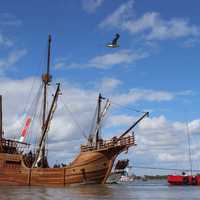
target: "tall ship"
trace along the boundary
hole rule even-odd
[[[108,140],[104,140],[100,135],[100,130],[102,121],[110,105],[110,101],[99,94],[97,102],[97,108],[96,119],[93,130],[89,135],[85,144],[81,145],[79,153],[72,162],[67,165],[63,165],[62,167],[50,167],[48,162],[47,149],[47,140],[48,132],[50,128],[50,124],[54,114],[59,96],[61,94],[60,83],[57,84],[55,93],[52,98],[51,104],[47,107],[47,91],[52,80],[52,77],[50,73],[51,38],[49,35],[48,42],[48,46],[47,67],[46,71],[42,76],[42,97],[42,119],[41,128],[38,127],[38,132],[40,132],[40,136],[37,142],[35,151],[31,152],[26,151],[31,144],[26,143],[25,138],[32,119],[26,119],[25,125],[21,133],[21,137],[19,140],[6,138],[3,129],[2,102],[2,97],[0,94],[0,185],[34,186],[65,186],[73,184],[86,183],[91,183],[104,184],[109,176],[116,158],[121,153],[128,150],[131,147],[135,145],[134,135],[131,130],[142,120],[148,115],[148,112],[143,113],[141,117],[119,136],[115,136]]]

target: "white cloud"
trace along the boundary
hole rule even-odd
[[[92,118],[93,109],[96,102],[97,92],[88,90],[82,90],[70,84],[63,84],[62,87],[62,96],[58,99],[59,103],[55,115],[57,116],[52,120],[51,134],[53,140],[60,140],[69,136],[79,138],[81,134],[72,118],[71,112],[77,119],[81,118],[79,122],[81,127],[88,123],[88,119]],[[0,92],[3,96],[4,109],[4,127],[8,135],[12,135],[16,134],[16,129],[21,127],[21,122],[24,111],[28,111],[33,114],[37,109],[32,105],[33,107],[27,110],[31,105],[34,97],[35,97],[39,87],[40,79],[34,77],[21,80],[13,80],[5,78],[1,78]],[[51,89],[48,94],[53,94],[55,90]],[[50,103],[52,100],[52,96],[50,95],[48,102]],[[69,111],[65,108],[66,104],[71,113]],[[38,129],[36,135],[40,132],[39,126]],[[55,89],[55,85],[53,88]]]
[[[150,118],[146,118],[140,125],[140,129],[143,130],[155,130],[155,129],[159,130],[163,130],[163,128],[167,126],[167,122],[164,116],[160,116],[158,117]]]
[[[104,69],[109,69],[117,65],[125,65],[136,62],[137,61],[145,58],[149,56],[150,55],[146,52],[133,52],[130,50],[121,50],[114,53],[110,53],[98,56],[95,57],[90,59],[85,63],[78,63],[74,62],[67,64],[66,60],[65,59],[59,60],[58,61],[55,65],[55,66],[57,69],[66,68],[89,68]]]
[[[83,89],[70,83],[63,83],[61,86],[62,94],[58,100],[58,106],[51,124],[49,134],[50,149],[49,153],[52,160],[57,160],[66,161],[66,155],[69,155],[70,159],[79,151],[79,146],[81,142],[85,142],[82,131],[86,135],[88,136],[91,126],[98,94],[97,93],[96,88],[90,89]],[[180,145],[180,150],[167,152],[169,155],[166,159],[172,160],[170,156],[175,156],[183,150],[181,144],[185,145],[185,124],[179,121],[173,122],[168,121],[163,115],[158,117],[146,118],[138,127],[136,131],[136,137],[138,146],[135,152],[136,156],[141,152],[140,148],[149,149],[148,154],[154,156],[159,162],[164,158],[163,153],[167,153],[162,149],[162,145],[169,147],[173,145]],[[1,78],[0,92],[3,96],[4,116],[4,128],[6,136],[11,137],[19,138],[20,131],[24,120],[23,116],[25,109],[31,105],[34,97],[38,91],[40,80],[39,78],[32,77],[22,80],[13,80],[6,78]],[[114,88],[121,84],[119,80],[111,78],[104,78],[105,81],[112,90],[110,90],[116,102],[121,101],[122,105],[126,105],[128,103],[133,103],[137,101],[168,101],[173,100],[177,94],[161,91],[133,89],[131,93],[119,94]],[[135,121],[136,117],[128,115],[125,113],[118,115],[113,115],[112,112],[105,125],[106,129],[118,128],[126,126],[127,127]],[[191,134],[198,133],[200,121],[199,119],[189,122],[189,126]],[[38,138],[41,130],[39,125],[37,122],[31,130],[32,134],[32,140]],[[50,103],[52,99],[51,95],[55,90],[55,85],[54,88],[49,91],[50,97],[48,101]],[[152,150],[151,149],[156,146],[160,146],[160,149]],[[36,118],[37,120],[39,117],[39,111]],[[33,105],[32,110],[33,112],[35,110]],[[77,147],[74,150],[73,145]],[[67,148],[72,144],[71,148]],[[34,88],[30,88],[34,85]]]
[[[119,102],[120,104],[124,105],[135,102],[144,100],[149,101],[158,101],[156,102],[163,101],[169,101],[175,98],[176,96],[175,94],[170,92],[164,91],[160,91],[148,90],[133,88],[127,93],[122,94],[118,95],[113,95],[113,97],[112,97],[115,102]]]
[[[114,27],[112,26],[116,27],[120,26],[129,19],[132,14],[133,10],[133,7],[134,1],[130,0],[132,1],[128,1],[128,2],[123,4],[118,8],[102,22],[98,25],[102,28],[109,27]]]
[[[56,70],[57,70],[61,69],[67,65],[68,59],[69,58],[64,57],[62,58],[60,58],[56,59],[55,64],[54,66]]]
[[[189,121],[187,125],[186,121],[185,123],[179,122],[175,122],[173,126],[178,130],[183,131],[187,129],[186,127],[188,126],[188,128],[189,134],[200,133],[200,119],[196,119],[194,120],[190,122]]]
[[[132,52],[129,50],[122,50],[115,53],[106,54],[101,56],[98,56],[89,60],[88,65],[90,67],[94,67],[100,69],[105,69],[110,68],[115,65],[123,64],[127,64],[132,63],[136,61],[144,58],[148,56],[148,54],[146,53],[140,53]]]
[[[145,13],[142,17],[135,20],[131,20],[127,21],[123,24],[123,29],[130,31],[132,34],[143,33],[145,34],[146,31],[146,38],[150,40],[157,39],[161,40],[166,39],[170,39],[189,36],[198,36],[200,33],[200,28],[194,25],[190,25],[188,21],[184,19],[177,19],[163,20],[160,15],[159,13],[152,12],[150,13]]]
[[[122,115],[115,115],[111,116],[107,124],[107,127],[111,127],[116,126],[116,127],[125,126],[130,126],[136,119],[136,117],[132,116],[125,115],[121,114]]]
[[[8,32],[7,29],[9,27],[17,27],[21,25],[21,21],[15,16],[9,13],[0,13],[0,46],[9,47],[13,46],[14,42],[9,38],[5,34],[4,32]]]
[[[117,88],[118,86],[122,84],[122,81],[118,80],[120,79],[110,78],[103,78],[100,85],[100,90],[104,93],[110,92]]]
[[[35,83],[35,88],[31,88],[35,79],[31,77],[26,79],[20,80],[14,80],[7,78],[5,78],[1,77],[0,80],[1,84],[0,85],[0,93],[3,97],[3,111],[4,111],[3,115],[4,123],[4,127],[6,135],[11,136],[15,136],[16,138],[18,133],[19,134],[20,129],[22,126],[22,122],[25,109],[28,105],[30,106],[32,102],[32,97],[37,94],[36,93],[38,85],[38,84]]]
[[[136,141],[137,146],[134,148],[133,152],[130,152],[129,157],[134,157],[134,162],[137,166],[139,161],[147,166],[156,166],[158,167],[162,165],[166,168],[168,166],[172,168],[188,168],[188,160],[189,158],[188,151],[187,130],[185,122],[177,121],[170,121],[163,115],[156,117],[152,117],[150,113],[150,117],[142,120],[134,129]],[[133,124],[134,121],[140,117],[124,114],[115,114],[111,115],[106,124],[107,128],[115,127],[115,131],[119,136],[122,131],[126,127],[128,127]],[[191,145],[192,159],[195,164],[199,159],[200,154],[198,150],[198,146],[199,138],[195,139],[196,145],[193,140],[193,138],[197,133],[200,134],[200,119],[196,119],[188,122],[189,128],[189,132],[191,140]]]
[[[171,153],[161,152],[163,153],[159,153],[158,155],[158,159],[161,161],[166,162],[178,162],[176,161],[181,162],[187,162],[188,160],[187,156],[183,155],[183,153],[180,153],[175,155]]]
[[[200,27],[196,25],[191,25],[188,20],[180,18],[172,18],[167,20],[162,18],[159,13],[155,12],[147,12],[142,15],[142,16],[137,18],[132,15],[131,17],[131,12],[133,15],[133,1],[128,1],[130,2],[122,4],[113,14],[112,14],[106,18],[98,25],[102,28],[112,28],[110,27],[118,28],[129,31],[132,34],[142,34],[142,36],[148,40],[157,40],[174,39],[184,37],[196,37],[200,35]]]
[[[163,116],[155,117],[145,118],[138,126],[136,133],[136,138],[138,146],[138,151],[136,147],[136,153],[142,153],[146,155],[152,155],[158,164],[162,162],[166,163],[171,162],[175,164],[178,162],[183,162],[182,165],[183,166],[188,163],[188,149],[187,136],[186,123],[177,121],[173,122],[169,121]],[[195,162],[200,157],[197,155],[197,147],[194,147],[192,142],[192,156]],[[190,125],[195,123],[200,120],[194,120],[189,123],[191,138],[195,132],[197,130]],[[200,129],[198,129],[198,133],[200,133]]]
[[[189,130],[189,132],[194,133],[198,133],[199,135],[200,131],[200,119],[195,119],[197,120],[194,120],[188,124]]]
[[[187,48],[191,48],[199,44],[200,42],[200,40],[197,38],[190,38],[188,39],[181,44],[181,47]]]
[[[13,45],[13,42],[9,39],[4,36],[4,35],[0,33],[0,46],[4,46],[9,47]]]
[[[20,20],[14,15],[10,13],[1,13],[0,16],[0,26],[20,26],[22,24],[21,20]]]
[[[148,148],[150,153],[152,148],[152,154],[154,154],[156,158],[157,156],[157,161],[169,162],[176,161],[178,162],[183,161],[188,161],[188,153],[187,132],[186,123],[177,121],[173,122],[168,121],[164,116],[158,116],[160,117],[147,118],[142,121],[139,125],[138,131],[137,133],[138,143],[141,144],[146,147],[146,151]],[[199,128],[199,119],[189,122],[189,130],[192,135],[196,132],[200,133],[199,129],[197,131],[197,127]],[[192,152],[195,157],[197,149],[197,148],[193,148]],[[155,147],[160,147],[156,149]]]
[[[15,64],[23,57],[27,54],[27,50],[25,49],[21,49],[13,51],[8,54],[7,58],[0,58],[0,70],[1,74],[5,72],[9,67],[14,65]]]
[[[82,7],[86,12],[90,13],[94,13],[98,7],[100,7],[104,1],[105,0],[84,0],[80,1],[82,2]]]

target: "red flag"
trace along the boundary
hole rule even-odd
[[[28,129],[30,126],[31,122],[31,118],[29,117],[28,116],[25,122],[25,124],[21,132],[21,136],[19,140],[20,142],[24,142],[27,134]]]

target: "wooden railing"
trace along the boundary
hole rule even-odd
[[[110,140],[103,140],[99,141],[98,145],[97,146],[89,145],[81,145],[81,152],[83,152],[87,151],[103,149],[115,147],[129,147],[133,145],[135,145],[135,141],[134,136],[125,136],[127,137],[120,138],[120,139],[116,137],[114,137]]]
[[[19,142],[15,140],[13,140],[1,138],[0,141],[0,153],[16,154],[21,154],[25,148],[25,146],[26,148],[29,144],[21,142]]]

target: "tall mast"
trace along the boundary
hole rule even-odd
[[[51,49],[51,35],[49,35],[48,38],[48,49],[47,64],[47,68],[46,73],[42,75],[42,78],[44,90],[43,105],[42,123],[42,130],[44,130],[45,129],[46,117],[47,98],[47,92],[48,86],[50,83],[52,79],[52,76],[50,74],[50,65]],[[45,158],[45,145],[44,145],[42,151],[42,156],[43,160],[42,162],[42,166],[44,166]],[[45,141],[46,137],[44,140],[44,144],[45,143]]]
[[[99,93],[98,100],[97,116],[97,125],[99,125],[101,121],[101,116],[100,118],[101,110],[101,104],[102,98],[101,93]],[[98,130],[96,134],[96,146],[98,144],[99,138],[99,134],[100,130]]]
[[[2,139],[3,135],[3,130],[2,125],[3,127],[3,123],[2,120],[3,122],[2,117],[2,97],[0,94],[0,141]]]
[[[191,177],[193,173],[192,159],[191,150],[191,143],[190,134],[188,122],[187,120],[186,125],[187,138],[188,146],[188,151],[189,157],[190,171]]]
[[[39,149],[38,149],[35,161],[33,164],[33,167],[38,167],[39,162],[40,163],[40,167],[46,167],[45,162],[44,151],[45,143],[45,139],[47,135],[48,130],[50,125],[50,122],[52,118],[55,111],[58,97],[60,94],[60,82],[59,84],[58,82],[57,87],[55,94],[53,98],[52,105],[51,103],[50,109],[48,113],[44,128],[42,130],[41,139],[40,137],[39,145]]]
[[[49,35],[48,40],[48,50],[47,65],[47,69],[46,73],[42,75],[42,79],[44,87],[44,91],[43,104],[43,108],[42,123],[42,128],[44,128],[46,119],[46,115],[47,99],[47,90],[48,86],[52,79],[52,76],[50,74],[50,65],[51,49],[51,35]]]

